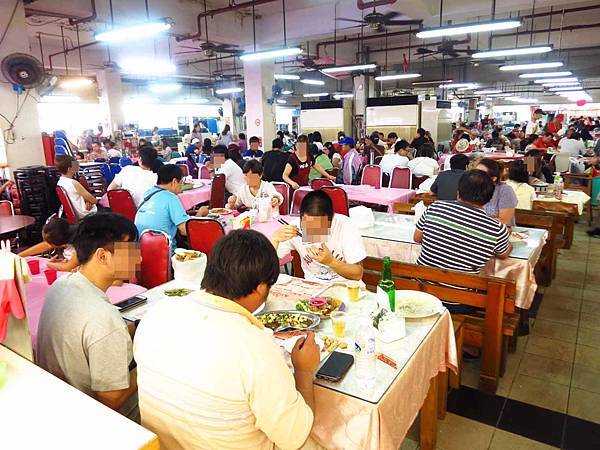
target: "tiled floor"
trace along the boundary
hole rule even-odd
[[[477,391],[479,364],[478,360],[465,362],[462,377],[463,389],[450,393],[447,418],[439,423],[438,450],[536,450],[559,448],[570,450],[600,449],[600,239],[591,239],[586,234],[587,227],[582,224],[576,227],[574,243],[570,250],[561,250],[558,262],[557,277],[545,291],[536,317],[531,319],[531,335],[519,337],[517,351],[508,356],[507,368],[495,396],[484,395]],[[401,450],[418,449],[414,430],[403,443]]]

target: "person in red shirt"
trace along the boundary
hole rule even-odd
[[[555,142],[554,144],[553,134],[548,131],[544,131],[538,138],[534,143],[534,147],[540,149],[546,149],[550,147],[556,147]]]
[[[300,187],[308,185],[310,169],[314,167],[324,178],[334,181],[336,178],[330,175],[318,164],[314,162],[308,150],[308,137],[305,135],[299,135],[294,151],[290,155],[289,159],[284,169],[282,179],[291,186],[294,190]]]

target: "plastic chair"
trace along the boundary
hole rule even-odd
[[[189,169],[186,163],[187,162],[176,162],[177,166],[181,168],[183,175],[183,177],[185,177],[189,176]]]
[[[118,165],[120,160],[120,157],[110,157],[108,161],[109,165],[116,164]]]
[[[115,189],[107,192],[109,206],[114,213],[120,214],[128,218],[133,222],[135,221],[136,212],[137,212],[136,206],[130,192],[124,189]]]
[[[300,212],[300,208],[303,198],[311,191],[301,190],[296,190],[293,194],[292,201],[291,214],[294,215],[298,215]]]
[[[382,171],[380,166],[376,165],[366,165],[363,170],[361,180],[361,184],[373,186],[374,188],[379,189],[382,187]]]
[[[225,186],[226,176],[223,174],[217,174],[213,179],[211,187],[211,192],[209,204],[211,208],[225,208]]]
[[[430,177],[426,176],[418,176],[412,175],[412,188],[414,189],[418,189],[421,184]]]
[[[392,171],[391,177],[389,185],[390,188],[396,188],[411,189],[412,176],[411,171],[408,167],[394,167]]]
[[[129,158],[124,156],[120,158],[119,163],[121,167],[123,167],[134,164],[133,163],[133,161]]]
[[[149,289],[165,283],[169,281],[171,264],[170,261],[170,240],[165,232],[153,230],[144,230],[140,237],[140,247],[141,253],[140,278],[139,283],[146,288]]]
[[[73,225],[77,223],[76,215],[73,207],[66,193],[62,187],[56,186],[56,191],[62,206],[62,208],[67,220]]]
[[[334,211],[337,214],[341,214],[349,216],[349,207],[347,194],[345,190],[337,186],[331,187],[326,186],[321,189],[328,194],[331,199],[333,203]]]
[[[199,174],[199,178],[202,179],[211,179],[211,176],[209,168],[206,166],[204,165],[200,167]]]
[[[280,215],[289,215],[289,197],[290,199],[289,190],[289,185],[284,182],[272,182],[272,184],[275,188],[283,197],[283,201],[279,208]]]
[[[201,252],[209,256],[215,243],[218,239],[225,235],[225,231],[221,223],[217,220],[205,218],[194,218],[186,221],[186,228],[189,244],[191,249]]]
[[[119,173],[122,169],[122,168],[118,163],[116,164],[110,163],[112,164],[109,164],[111,174],[112,174],[114,180],[114,176]]]
[[[0,203],[0,216],[10,216],[14,215],[14,208],[12,202],[11,202],[7,200],[1,200]]]
[[[331,180],[323,178],[318,178],[312,180],[310,185],[311,189],[315,190],[319,189],[324,186],[334,186],[334,184]]]

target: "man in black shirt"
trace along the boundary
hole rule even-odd
[[[451,156],[450,163],[451,170],[440,172],[431,187],[431,192],[437,194],[439,200],[450,200],[452,201],[457,199],[457,194],[459,181],[466,169],[469,163],[469,159],[467,155],[461,154]]]
[[[263,180],[271,182],[283,182],[282,175],[289,158],[289,154],[283,151],[283,141],[279,138],[277,138],[272,141],[272,150],[264,153],[262,158],[263,172]]]

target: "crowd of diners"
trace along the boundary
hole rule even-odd
[[[269,238],[253,230],[234,230],[220,239],[210,253],[200,290],[184,300],[163,302],[150,309],[139,324],[126,323],[109,301],[106,292],[110,286],[134,279],[141,260],[137,239],[144,229],[162,230],[170,236],[173,248],[186,245],[186,223],[191,217],[178,199],[184,180],[182,169],[146,142],[107,188],[129,190],[138,210],[134,222],[103,208],[75,178],[80,163],[76,157],[57,155],[55,164],[62,175],[58,182],[72,202],[79,223],[73,225],[55,216],[43,227],[43,241],[23,251],[20,256],[50,255],[49,267],[68,272],[50,286],[39,321],[36,361],[40,366],[85,393],[156,432],[164,449],[192,448],[320,448],[309,436],[318,414],[314,400],[313,375],[319,364],[319,351],[312,332],[299,340],[290,355],[294,371],[289,370],[280,351],[252,314],[263,305],[281,270],[280,259],[292,250],[299,252],[305,279],[324,283],[361,279],[366,252],[360,232],[347,216],[335,214],[331,198],[321,190],[311,190],[300,204],[300,226],[283,225]],[[528,126],[507,132],[487,121],[468,127],[458,125],[447,163],[442,165],[430,133],[420,128],[411,142],[376,132],[358,142],[340,132],[337,142],[323,142],[319,132],[297,135],[279,132],[268,151],[262,151],[257,137],[235,136],[226,127],[215,144],[196,132],[182,157],[197,167],[200,163],[226,176],[227,206],[232,209],[254,209],[258,198],[268,196],[274,209],[284,200],[271,182],[285,182],[294,190],[319,177],[347,184],[358,184],[364,165],[376,162],[388,175],[394,167],[409,167],[413,173],[432,178],[428,188],[437,198],[415,224],[414,240],[422,245],[417,264],[478,274],[491,257],[506,258],[512,252],[508,234],[515,223],[515,208],[530,208],[535,193],[529,184],[534,177],[520,159],[506,165],[466,150],[492,129],[485,146],[529,139],[538,132],[535,125],[542,112],[535,111]],[[563,134],[556,147],[569,151],[569,139],[578,140],[580,121],[565,130],[554,129],[552,140]],[[124,158],[110,142],[109,149],[91,148],[104,158]],[[469,144],[460,151],[455,148],[461,139],[469,139]],[[470,312],[462,306],[449,304],[451,311]],[[203,217],[209,210],[204,206],[193,213]],[[219,168],[214,163],[216,155],[224,159]],[[586,162],[592,167],[598,162],[592,157]]]

